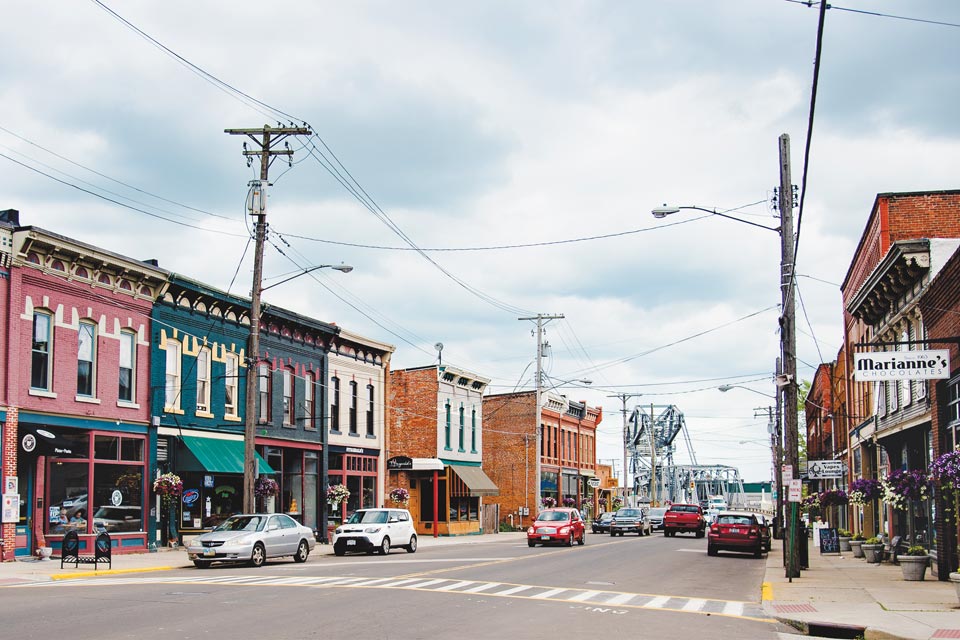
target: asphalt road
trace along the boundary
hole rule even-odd
[[[774,638],[786,629],[765,617],[759,603],[764,561],[732,553],[708,559],[705,540],[688,536],[616,537],[588,533],[586,546],[528,548],[522,537],[490,536],[490,542],[428,547],[424,544],[415,555],[396,549],[388,557],[357,555],[336,558],[327,547],[319,547],[305,565],[276,560],[259,569],[240,566],[99,577],[2,589],[4,637],[37,638],[170,640],[177,638],[331,638],[384,639],[445,638],[668,638]]]

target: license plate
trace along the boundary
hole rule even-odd
[[[541,540],[550,540],[550,536],[546,535],[542,535],[541,538]]]
[[[355,546],[356,544],[356,540],[352,540],[352,539],[346,541],[347,546]]]
[[[216,554],[215,550],[211,548],[207,548],[206,550],[205,548],[203,555],[206,557],[212,557],[216,555]]]
[[[738,528],[732,528],[728,531],[733,534],[738,534],[740,533],[740,529]]]

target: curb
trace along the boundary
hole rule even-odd
[[[172,566],[163,566],[161,567],[150,567],[112,570],[113,569],[103,570],[97,570],[90,572],[80,572],[65,574],[50,575],[50,580],[55,581],[78,579],[93,576],[120,574],[162,571],[173,570],[179,568]]]

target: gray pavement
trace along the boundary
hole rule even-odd
[[[801,571],[801,576],[790,581],[785,577],[781,541],[774,539],[774,547],[768,555],[763,592],[763,605],[767,614],[806,633],[831,637],[854,637],[829,635],[820,628],[847,625],[864,629],[863,636],[866,640],[894,638],[925,640],[932,638],[960,638],[960,601],[952,583],[938,581],[928,568],[924,581],[904,581],[900,567],[889,563],[871,564],[849,552],[822,556],[810,541],[809,569]]]

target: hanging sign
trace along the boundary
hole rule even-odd
[[[866,352],[854,354],[854,379],[859,382],[873,381],[946,379],[950,377],[949,350],[925,350],[916,351]]]
[[[843,477],[843,461],[839,460],[810,460],[807,466],[807,479],[834,479]]]

